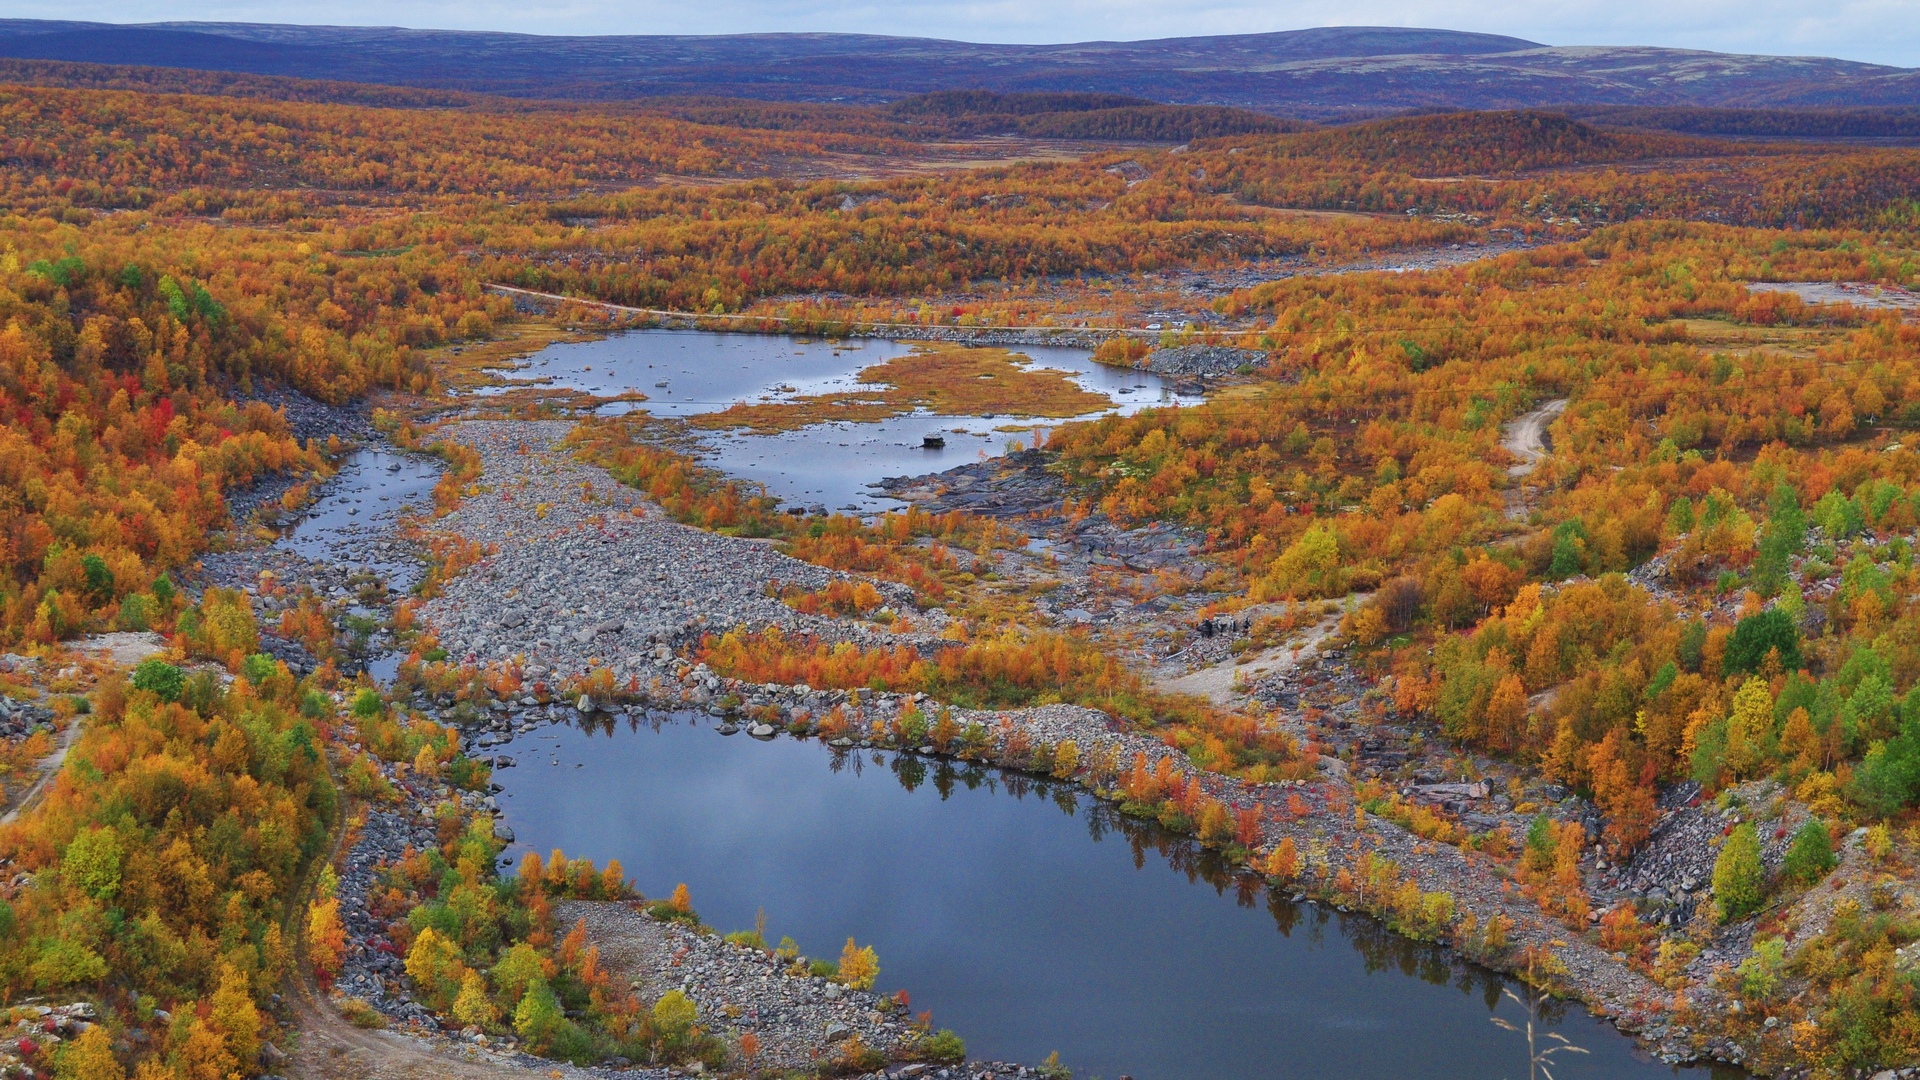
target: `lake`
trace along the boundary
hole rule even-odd
[[[814,741],[721,736],[707,721],[686,717],[536,729],[504,747],[519,766],[497,771],[505,817],[519,839],[509,857],[556,847],[600,862],[616,857],[643,892],[658,898],[684,881],[702,918],[722,931],[749,928],[764,908],[770,941],[789,934],[810,955],[834,957],[849,934],[879,951],[881,990],[908,989],[914,1006],[962,1034],[975,1057],[1037,1062],[1053,1050],[1085,1079],[1418,1077],[1424,1080],[1522,1080],[1528,1073],[1523,1040],[1491,1023],[1493,1014],[1521,1023],[1525,1013],[1499,994],[1508,981],[1438,948],[1401,939],[1370,918],[1277,897],[1181,838],[1133,821],[1068,786],[890,752],[835,752]],[[1710,1074],[1653,1063],[1613,1027],[1572,1006],[1548,1024],[1591,1053],[1554,1061],[1559,1080]]]

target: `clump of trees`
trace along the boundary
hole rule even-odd
[[[324,715],[313,717],[305,687],[271,657],[254,655],[235,665],[230,685],[204,670],[190,675],[160,659],[143,662],[130,679],[109,676],[92,695],[92,708],[64,766],[32,813],[0,830],[0,849],[33,879],[0,906],[0,992],[15,1000],[28,995],[87,996],[108,1006],[109,1026],[98,1026],[56,1055],[29,1050],[29,1065],[61,1075],[121,1077],[130,1063],[142,1078],[244,1075],[253,1072],[261,1045],[274,1031],[261,1006],[291,972],[294,943],[284,936],[299,885],[325,847],[340,801],[325,765]],[[132,1028],[142,1032],[136,1049],[122,1056],[113,1041]],[[243,604],[227,617],[237,624],[249,618]]]

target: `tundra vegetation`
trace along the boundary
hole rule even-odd
[[[1265,359],[1205,403],[1058,427],[1045,447],[1076,514],[1194,530],[1236,604],[1310,605],[1362,594],[1340,630],[1380,689],[1371,707],[1427,724],[1433,738],[1591,797],[1609,859],[1629,860],[1661,818],[1656,792],[1685,780],[1742,821],[1719,842],[1708,922],[1746,927],[1753,946],[1707,987],[1746,1006],[1710,1022],[1757,1043],[1754,1064],[1837,1077],[1920,1059],[1912,894],[1920,804],[1920,328],[1894,307],[1815,304],[1750,282],[1846,282],[1920,289],[1920,150],[1703,138],[1601,127],[1542,112],[1463,113],[1294,131],[1215,115],[1176,150],[1089,146],[1082,158],[859,182],[828,177],[833,155],[910,153],[924,136],[896,116],[715,102],[650,113],[369,92],[350,105],[268,78],[226,98],[180,78],[160,91],[11,85],[0,96],[0,646],[52,656],[80,635],[118,629],[165,633],[177,654],[100,685],[68,761],[37,807],[0,831],[0,851],[20,869],[0,908],[0,995],[91,997],[110,1036],[28,1056],[38,1073],[201,1080],[256,1073],[275,1023],[262,1008],[304,956],[323,980],[343,947],[324,858],[355,803],[393,799],[392,765],[485,783],[452,736],[324,667],[303,681],[265,655],[246,595],[180,585],[250,482],[325,475],[342,444],[295,430],[255,393],[279,384],[331,403],[378,397],[397,444],[438,447],[452,467],[435,501],[444,514],[479,480],[477,458],[400,421],[440,391],[445,347],[494,340],[523,318],[492,283],[572,296],[561,320],[605,323],[600,302],[747,318],[725,325],[838,332],[875,320],[944,328],[1140,326],[1176,272],[1334,266],[1404,249],[1517,238],[1525,249],[1407,274],[1270,275],[1217,296],[1207,326],[1167,330],[1160,342],[1238,345]],[[794,557],[898,586],[955,616],[942,651],[832,644],[774,631],[716,633],[699,651],[713,669],[755,681],[923,692],[936,704],[898,719],[899,734],[966,751],[997,738],[953,723],[945,707],[1083,703],[1162,740],[1198,769],[1251,782],[1319,780],[1320,752],[1249,713],[1164,692],[1097,636],[1039,626],[1021,600],[983,588],[993,552],[1021,542],[1006,526],[961,514],[804,518],[646,438],[645,421],[586,420],[572,445],[690,525],[775,540]],[[450,804],[439,844],[390,869],[381,897],[406,942],[406,972],[435,1010],[562,1058],[740,1065],[673,993],[647,1003],[608,981],[583,934],[552,919],[557,898],[636,899],[619,871],[556,855],[498,879],[493,833]],[[1363,783],[1323,808],[1370,815],[1495,863],[1533,903],[1682,995],[1707,925],[1660,938],[1627,907],[1593,913],[1582,881],[1593,847],[1578,825],[1542,815],[1522,834],[1472,837],[1447,815]],[[1036,396],[1049,416],[1085,412],[1077,389],[984,349],[941,367],[937,348],[871,370],[871,391],[722,412],[702,422],[766,428]],[[1099,759],[1070,743],[1025,750],[1024,766],[1076,778],[1287,883],[1325,857],[1289,840],[1263,849],[1261,826],[1165,763]],[[1504,916],[1481,917],[1369,854],[1328,885],[1406,932],[1553,979],[1552,956],[1510,956]],[[1546,457],[1519,477],[1502,428],[1529,408],[1564,398]],[[424,636],[415,663],[440,690],[519,689],[515,674],[458,670]],[[863,616],[880,607],[871,585],[779,592],[797,610]],[[1130,104],[1076,134],[1173,130]],[[300,608],[277,628],[328,658],[325,619]],[[850,941],[833,973],[871,986],[879,960]],[[443,539],[427,592],[481,552]],[[1763,779],[1785,796],[1763,814],[1732,801]],[[661,918],[692,918],[682,895],[652,907]],[[1807,934],[1787,921],[1823,903]]]

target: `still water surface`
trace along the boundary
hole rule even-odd
[[[523,361],[511,374],[509,386],[533,383],[606,397],[636,390],[650,399],[636,405],[616,403],[608,411],[643,410],[657,416],[683,417],[720,411],[735,403],[780,400],[858,388],[857,372],[913,350],[914,343],[870,339],[836,342],[790,336],[640,329],[596,340],[553,344]],[[774,435],[721,432],[708,435],[706,461],[734,476],[765,484],[769,492],[789,502],[866,511],[901,505],[867,488],[883,477],[927,473],[1004,452],[1011,440],[1033,445],[1033,428],[1051,428],[1055,420],[1025,421],[1013,415],[954,417],[921,413],[873,423],[832,423]],[[1128,413],[1153,405],[1198,402],[1199,395],[1177,393],[1174,384],[1155,375],[1093,363],[1088,349],[1020,345],[1012,350],[1032,358],[1035,366],[1071,372],[1073,382],[1111,398],[1114,412]],[[948,440],[943,449],[923,449],[923,435],[938,429]]]
[[[1077,1076],[1153,1080],[1403,1077],[1427,1080],[1524,1080],[1528,1072],[1523,1042],[1489,1022],[1492,1014],[1523,1023],[1522,1010],[1500,997],[1500,977],[1393,935],[1372,920],[1273,897],[1255,882],[1235,878],[1183,840],[1125,819],[1071,789],[989,769],[958,769],[910,755],[848,752],[784,738],[761,744],[683,717],[592,729],[545,727],[506,746],[520,764],[497,772],[507,821],[520,839],[510,856],[554,847],[601,862],[616,857],[644,892],[659,897],[685,881],[704,920],[724,931],[749,927],[764,907],[772,940],[790,934],[808,955],[835,956],[849,934],[876,947],[882,963],[879,990],[909,989],[914,1007],[962,1033],[975,1057],[1035,1062],[1056,1049]],[[1627,1038],[1576,1008],[1554,1017],[1549,1025],[1591,1052],[1555,1061],[1559,1080],[1671,1077],[1679,1071],[1648,1061]]]

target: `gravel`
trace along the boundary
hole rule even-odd
[[[1265,366],[1269,358],[1266,351],[1208,345],[1184,345],[1152,350],[1138,365],[1143,370],[1162,375],[1224,376],[1239,373],[1244,369],[1257,369]]]
[[[848,576],[781,555],[766,541],[729,537],[681,525],[597,468],[572,461],[557,446],[571,426],[560,422],[475,422],[452,425],[447,434],[480,452],[488,491],[469,498],[436,527],[491,546],[499,552],[457,578],[421,612],[453,659],[481,664],[523,655],[530,671],[551,680],[586,671],[594,658],[606,659],[620,681],[655,678],[676,668],[671,653],[710,632],[773,627],[864,644],[941,646],[934,633],[946,622],[938,612],[913,614],[919,632],[898,635],[879,625],[803,615],[767,593],[773,581],[811,591]],[[912,611],[913,594],[903,586],[876,582],[892,609]]]
[[[856,1034],[866,1046],[891,1053],[908,1048],[919,1038],[906,1011],[872,993],[851,989],[818,977],[789,975],[787,964],[764,950],[733,944],[680,923],[658,920],[622,902],[571,901],[555,905],[556,924],[564,930],[582,919],[606,969],[650,1000],[677,988],[693,1000],[709,1030],[730,1040],[750,1030],[760,1042],[760,1067],[804,1069],[813,1063],[816,1053],[843,1033]]]

